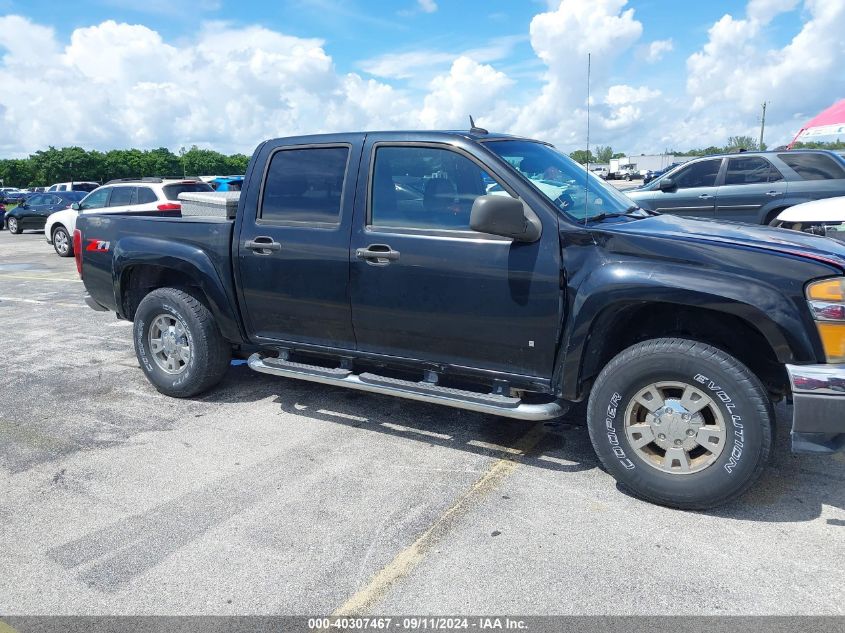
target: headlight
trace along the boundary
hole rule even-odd
[[[806,291],[809,306],[816,323],[828,363],[845,363],[845,278],[834,278],[811,283],[807,286]]]

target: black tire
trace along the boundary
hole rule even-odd
[[[16,218],[7,218],[6,223],[7,221],[7,227],[12,234],[18,234],[22,233],[22,229],[20,226],[20,224]]]
[[[789,207],[785,207],[776,209],[767,214],[765,218],[762,223],[763,225],[772,226],[775,224],[777,218],[780,214],[782,212]]]
[[[765,389],[756,376],[738,360],[719,349],[694,340],[668,338],[645,341],[626,349],[608,363],[595,382],[589,400],[587,423],[592,443],[599,458],[607,470],[623,487],[642,499],[662,505],[683,509],[707,509],[729,502],[742,494],[759,478],[772,451],[774,413]],[[644,389],[655,383],[684,383],[711,397],[711,410],[721,414],[725,437],[719,455],[701,448],[704,459],[715,460],[697,472],[667,472],[649,460],[660,460],[660,450],[656,443],[647,445],[644,450],[653,452],[652,457],[633,446],[626,433],[629,407],[635,407],[634,398]],[[675,468],[676,462],[671,460],[670,468]]]
[[[65,227],[60,224],[53,229],[51,239],[54,249],[58,256],[63,257],[72,257],[74,254],[72,238]],[[58,240],[67,247],[64,251],[60,250],[60,246],[57,242],[57,235],[60,239]],[[61,240],[62,233],[64,236],[64,241]]]
[[[231,347],[222,336],[211,313],[202,301],[185,290],[173,288],[161,288],[151,292],[142,300],[135,313],[133,335],[136,353],[141,367],[148,379],[159,392],[173,397],[186,398],[202,393],[218,383],[226,373],[231,357]],[[190,358],[178,374],[168,373],[160,364],[151,348],[150,331],[156,318],[169,315],[184,328],[185,341],[190,349]]]

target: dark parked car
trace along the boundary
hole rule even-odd
[[[43,229],[48,216],[55,212],[69,208],[74,202],[78,202],[88,194],[82,191],[68,191],[66,192],[56,192],[33,194],[18,206],[5,214],[5,224],[11,233],[18,234],[27,229]]]
[[[643,176],[643,185],[645,185],[652,181],[673,170],[677,167],[683,163],[675,162],[659,170],[648,170]]]
[[[247,358],[254,371],[535,422],[560,416],[571,403],[588,399],[587,425],[595,450],[608,471],[633,493],[657,503],[686,508],[710,507],[741,495],[763,470],[774,441],[772,400],[793,400],[793,450],[830,454],[845,445],[845,244],[800,232],[737,224],[695,221],[637,210],[625,196],[546,143],[471,130],[467,132],[401,132],[337,134],[269,140],[259,146],[250,162],[235,216],[175,218],[80,213],[73,236],[75,257],[92,307],[134,321],[133,341],[141,370],[162,394],[190,398],[217,384],[228,370],[232,354]],[[417,193],[395,187],[410,174],[420,179]]]
[[[19,191],[15,191],[7,192],[3,195],[3,202],[10,205],[13,204],[19,204],[33,194],[24,190]]]
[[[626,191],[626,195],[644,209],[679,215],[712,218],[760,224],[768,224],[783,210],[793,205],[818,199],[845,195],[845,159],[837,153],[823,150],[794,150],[769,152],[745,152],[737,154],[710,156],[689,161],[638,189]]]

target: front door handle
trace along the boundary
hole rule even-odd
[[[282,245],[271,238],[266,236],[259,236],[252,240],[248,240],[244,243],[244,247],[255,252],[255,254],[262,255],[268,255],[275,251],[281,251]]]
[[[706,200],[712,198],[713,196],[705,193],[705,194],[698,195],[699,199]]]
[[[765,195],[772,197],[780,195],[781,192],[777,191],[769,191],[765,193],[767,194]]]
[[[369,264],[374,265],[386,265],[393,261],[399,260],[400,252],[393,250],[390,246],[382,244],[375,244],[364,248],[360,248],[356,249],[356,257],[363,259]]]

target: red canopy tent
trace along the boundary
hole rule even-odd
[[[845,137],[845,100],[844,98],[820,113],[805,124],[788,146],[790,149],[797,141],[805,141],[812,140],[818,136],[825,136],[840,135]]]

